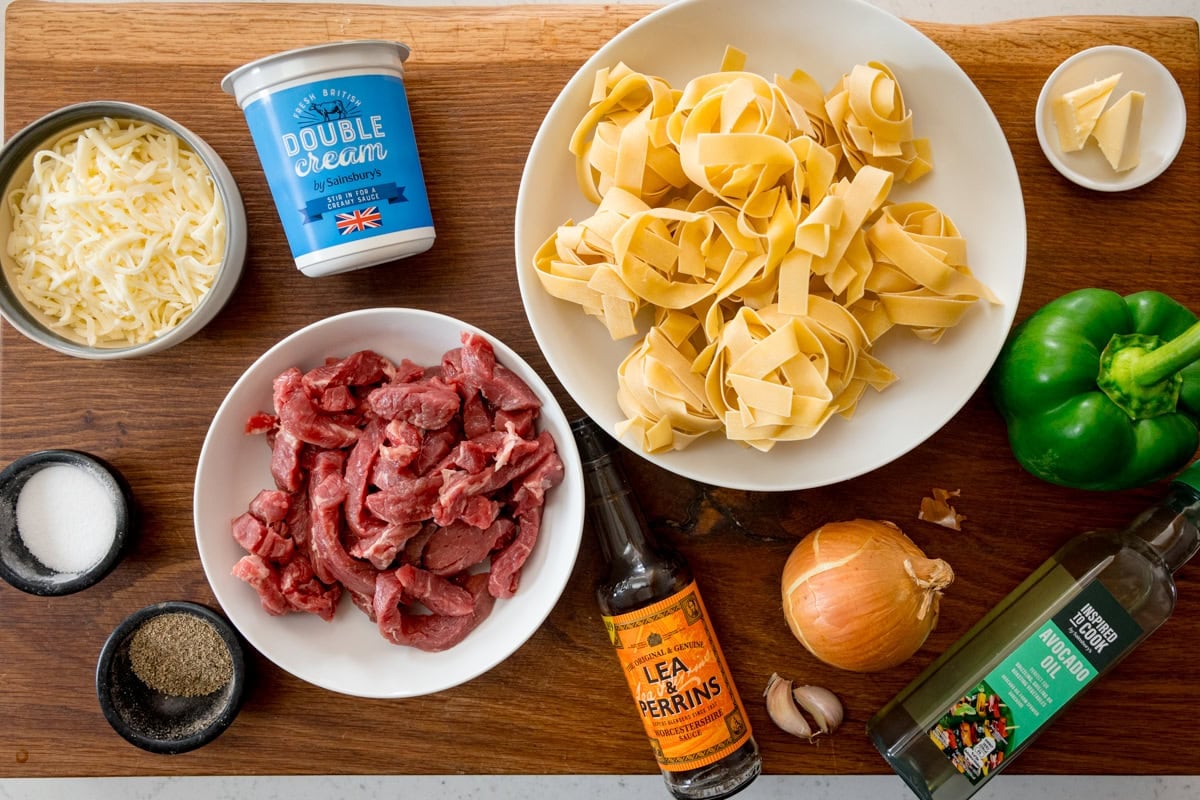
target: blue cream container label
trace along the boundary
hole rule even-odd
[[[222,83],[242,107],[296,265],[307,276],[329,275],[395,260],[428,250],[434,240],[434,229],[404,85],[402,63],[409,53],[407,47],[394,42],[368,41],[315,46],[268,57],[233,71]]]

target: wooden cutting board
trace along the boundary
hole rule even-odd
[[[249,264],[237,296],[206,331],[172,351],[132,362],[94,363],[63,357],[29,343],[4,324],[0,339],[0,463],[48,446],[73,447],[101,454],[125,472],[140,503],[143,527],[126,561],[100,585],[71,597],[39,600],[0,584],[0,776],[335,773],[623,773],[655,770],[591,596],[599,555],[589,532],[568,590],[541,630],[508,661],[466,686],[412,701],[373,701],[340,696],[299,682],[255,654],[249,698],[227,734],[201,751],[170,758],[144,754],[112,733],[100,713],[91,681],[104,636],[131,610],[174,597],[214,604],[194,547],[190,502],[195,465],[209,420],[234,379],[267,347],[297,328],[331,314],[372,305],[408,305],[456,315],[502,336],[551,382],[570,415],[578,411],[547,369],[522,312],[512,264],[514,203],[522,164],[539,122],[560,88],[591,52],[650,8],[621,6],[425,8],[255,4],[58,4],[16,0],[7,10],[5,88],[6,134],[59,106],[100,97],[146,104],[183,122],[209,141],[226,160],[243,190],[251,226]],[[1120,525],[1161,494],[1160,487],[1102,496],[1052,487],[1024,475],[1009,453],[999,417],[980,394],[929,443],[874,474],[823,489],[774,496],[712,490],[670,476],[636,458],[627,459],[653,525],[683,548],[698,573],[771,773],[879,773],[887,770],[862,733],[867,718],[1069,536],[1089,527]],[[1043,18],[982,26],[915,23],[961,64],[991,103],[1010,141],[1019,170],[1030,222],[1028,270],[1019,319],[1061,292],[1084,286],[1164,290],[1200,310],[1200,82],[1196,23],[1186,18]],[[392,265],[314,281],[295,272],[239,109],[217,86],[225,72],[259,56],[319,42],[371,37],[396,38],[414,47],[406,78],[440,238],[432,253]],[[836,671],[817,663],[789,637],[778,609],[778,573],[795,539],[824,521],[859,516],[898,520],[929,553],[950,560],[959,576],[945,598],[940,626],[917,656],[899,668],[869,678]],[[1037,92],[1054,66],[1079,49],[1108,42],[1142,47],[1175,74],[1188,101],[1188,137],[1174,167],[1146,188],[1111,197],[1090,193],[1059,178],[1038,149],[1032,122]],[[1196,641],[1200,641],[1200,563],[1182,570],[1175,618],[1074,708],[1014,768],[1037,773],[1200,774],[1200,728],[1191,723]],[[849,720],[838,734],[815,747],[774,730],[758,697],[773,671],[836,690],[845,700]],[[965,530],[958,534],[914,520],[920,499],[934,486],[961,488]]]

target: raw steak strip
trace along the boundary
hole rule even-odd
[[[435,575],[449,576],[456,574],[484,560],[493,549],[512,535],[516,525],[506,517],[497,520],[484,531],[461,521],[446,527],[434,527],[422,554],[425,568]]]
[[[349,387],[343,386],[335,386],[324,390],[316,397],[314,404],[319,410],[329,413],[336,413],[355,409],[359,403]]]
[[[468,591],[444,578],[410,565],[405,565],[396,570],[395,574],[404,590],[405,598],[422,604],[434,614],[449,616],[462,616],[472,614],[474,610],[474,600]]]
[[[419,533],[414,536],[405,544],[403,557],[407,563],[417,566],[422,566],[427,546],[434,534],[442,528],[432,523],[425,523]]]
[[[400,364],[396,367],[395,372],[390,378],[390,382],[395,383],[405,383],[418,381],[428,374],[426,368],[406,358],[401,360]]]
[[[367,596],[347,590],[347,594],[351,599],[352,603],[370,619],[372,623],[376,622],[373,596]]]
[[[295,558],[282,567],[279,587],[292,610],[316,614],[326,621],[332,620],[341,594],[341,585],[326,586],[316,578],[310,560],[299,553]]]
[[[468,439],[474,439],[492,430],[494,425],[493,419],[479,393],[471,392],[469,397],[464,401],[462,414],[464,433]]]
[[[498,411],[511,411],[540,408],[541,404],[536,395],[526,383],[504,366],[496,362],[493,348],[487,340],[475,334],[464,332],[461,338],[463,345],[459,352],[458,365],[462,372],[458,379],[466,386],[480,393]]]
[[[536,411],[532,409],[514,411],[497,411],[494,420],[494,430],[509,431],[525,439],[533,439],[535,432],[535,421]]]
[[[293,367],[283,373],[274,380],[273,391],[275,411],[279,415],[281,430],[286,430],[301,441],[324,448],[337,449],[348,446],[358,438],[360,432],[357,428],[339,423],[316,407],[304,389],[302,372]]]
[[[454,448],[459,440],[459,436],[455,431],[446,429],[425,433],[421,446],[421,450],[417,458],[414,471],[419,475],[425,475],[441,463]]]
[[[415,426],[410,423],[399,420],[393,420],[388,423],[385,429],[385,437],[387,444],[381,447],[380,457],[385,458],[394,463],[396,468],[406,468],[414,461],[421,451],[422,439],[421,431]]]
[[[418,522],[413,523],[385,525],[381,526],[377,534],[371,537],[362,539],[352,544],[349,549],[350,555],[368,560],[378,571],[388,569],[396,560],[398,554],[408,541],[421,531],[422,525]]]
[[[490,466],[475,474],[459,471],[446,471],[438,502],[434,510],[434,521],[445,526],[462,517],[467,508],[467,500],[478,495],[489,495],[534,470],[547,458],[556,457],[554,441],[548,432],[543,431],[535,441],[539,446],[533,451],[500,469]]]
[[[355,352],[343,359],[331,362],[311,370],[303,376],[304,386],[315,395],[322,393],[330,387],[343,387],[368,385],[378,383],[396,374],[397,369],[391,362],[374,351],[365,350]]]
[[[377,533],[371,526],[364,509],[364,504],[368,490],[368,481],[385,436],[383,424],[378,420],[371,420],[362,431],[347,460],[345,470],[345,482],[347,486],[347,495],[345,505],[345,514],[347,525],[354,536],[361,539]]]
[[[307,504],[309,531],[308,538],[311,563],[317,577],[326,584],[332,584],[335,579],[328,562],[334,557],[331,551],[331,540],[337,543],[340,518],[339,504],[345,499],[346,486],[340,474],[340,453],[336,451],[322,451],[318,456],[308,476]]]
[[[502,506],[500,502],[481,495],[477,495],[467,499],[458,518],[479,529],[485,529],[495,522],[501,512]]]
[[[478,473],[488,466],[493,465],[498,469],[504,467],[511,461],[528,455],[539,448],[539,443],[535,440],[524,439],[508,432],[490,430],[475,438],[462,440],[442,463],[440,469],[456,466],[472,474]]]
[[[283,524],[285,529],[298,546],[309,546],[311,522],[309,516],[307,497],[307,488],[303,486],[289,496],[290,507],[286,518]]]
[[[249,554],[240,559],[233,567],[232,574],[247,583],[255,589],[266,612],[276,616],[284,614],[291,610],[280,586],[280,576],[277,569],[257,555]]]
[[[533,469],[522,478],[510,501],[514,517],[521,517],[536,508],[540,508],[544,505],[545,493],[551,488],[561,483],[564,476],[564,467],[557,452],[552,452]]]
[[[457,391],[437,378],[420,383],[386,384],[371,391],[366,398],[367,407],[374,413],[387,420],[401,419],[419,428],[433,430],[445,427],[460,411],[461,401]]]
[[[378,517],[391,523],[402,524],[421,521],[432,518],[443,482],[443,475],[439,473],[432,473],[428,475],[414,478],[402,478],[393,483],[388,489],[368,495],[366,499],[366,507]]]
[[[412,646],[424,651],[435,652],[447,649],[459,643],[490,614],[495,601],[487,591],[487,574],[472,575],[465,582],[464,588],[472,595],[474,606],[473,614],[463,616],[423,615],[405,613],[400,605],[404,590],[395,573],[382,573],[378,580],[373,605],[378,626],[384,638],[395,644]]]
[[[367,595],[373,595],[376,572],[370,565],[354,559],[347,553],[340,540],[341,504],[346,495],[346,487],[341,475],[343,456],[340,451],[322,451],[317,457],[310,478],[310,492],[311,542],[314,572],[321,581],[327,584],[339,581],[348,589]]]
[[[287,491],[263,489],[250,501],[249,512],[264,524],[269,525],[282,522],[287,518],[291,505],[291,497]]]
[[[247,551],[268,560],[283,562],[291,557],[295,548],[293,541],[278,534],[249,512],[244,512],[232,522],[233,537]]]
[[[293,492],[298,491],[303,480],[300,463],[300,457],[303,444],[289,431],[280,428],[275,435],[272,449],[271,468],[271,473],[277,488],[284,491]]]
[[[254,414],[248,419],[244,430],[247,435],[258,435],[270,433],[276,429],[278,425],[278,418],[274,415],[263,412],[259,412]]]
[[[493,559],[488,582],[488,592],[496,598],[509,598],[517,591],[521,569],[531,553],[539,532],[541,517],[541,508],[537,507],[521,517],[516,538]]]

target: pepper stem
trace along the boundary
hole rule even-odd
[[[1200,358],[1200,322],[1197,322],[1180,335],[1137,359],[1132,378],[1141,386],[1151,386],[1169,377]]]
[[[1200,321],[1167,343],[1156,335],[1134,334],[1113,335],[1101,355],[1097,386],[1133,420],[1147,419],[1176,411],[1182,381],[1181,370],[1200,358]]]

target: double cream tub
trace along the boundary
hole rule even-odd
[[[391,41],[365,40],[312,46],[265,57],[234,70],[221,81],[223,90],[233,95],[242,108],[297,267],[309,277],[326,276],[396,260],[429,250],[436,236],[403,81],[403,63],[409,54],[408,46]]]

